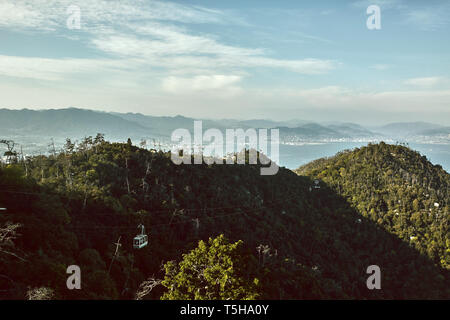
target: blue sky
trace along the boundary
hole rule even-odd
[[[91,0],[87,1],[1,0],[0,5],[0,107],[38,109],[76,107],[107,111],[136,112],[153,115],[178,115],[207,118],[233,118],[302,119],[318,121],[348,121],[371,124],[399,121],[427,121],[450,125],[450,1],[379,0],[331,1],[264,1],[260,0],[222,1],[207,0],[197,1]],[[381,12],[381,30],[369,30],[366,25],[368,5],[379,5]],[[69,29],[67,8],[72,5],[79,6],[81,29]]]

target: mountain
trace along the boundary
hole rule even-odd
[[[383,139],[416,141],[423,142],[429,137],[434,139],[439,138],[441,142],[448,143],[449,128],[425,122],[407,123],[393,123],[380,127],[368,128],[352,123],[317,123],[299,120],[279,121],[260,119],[239,120],[233,119],[196,119],[179,115],[174,117],[154,116],[145,115],[140,113],[112,113],[73,108],[68,109],[46,110],[37,111],[25,109],[19,110],[0,109],[0,135],[15,137],[31,137],[36,136],[48,138],[53,137],[63,139],[67,138],[76,139],[81,139],[86,136],[93,136],[100,132],[104,134],[113,141],[123,141],[130,137],[136,140],[153,138],[164,142],[168,142],[173,131],[179,128],[183,128],[193,131],[194,120],[202,120],[203,130],[214,128],[221,130],[241,128],[245,129],[252,128],[278,128],[283,142],[309,141],[360,140],[370,141]]]
[[[338,124],[334,124],[328,125],[328,128],[335,131],[339,132],[341,135],[351,137],[375,137],[377,134],[357,124],[349,123],[342,123]]]
[[[440,128],[430,129],[424,130],[418,133],[419,135],[428,136],[444,136],[448,138],[450,138],[450,127],[438,127]]]
[[[427,256],[436,264],[443,268],[450,269],[450,238],[448,217],[450,201],[449,195],[450,187],[450,175],[438,165],[432,165],[424,156],[404,146],[381,144],[370,144],[366,147],[340,153],[333,157],[314,161],[299,168],[296,172],[314,179],[319,179],[331,187],[339,194],[346,198],[351,205],[366,218],[381,226],[387,231],[408,243],[422,254]]]
[[[42,110],[37,111],[25,109],[19,110],[0,109],[0,134],[4,135],[19,136],[36,135],[75,138],[81,138],[101,132],[114,139],[118,138],[125,139],[130,136],[137,138],[146,137],[162,137],[169,138],[174,130],[180,128],[193,129],[193,124],[196,119],[182,116],[166,117],[150,116],[137,113],[115,113],[99,112],[85,109],[69,108],[70,109]],[[358,125],[349,123],[327,126],[299,120],[283,121],[276,121],[259,119],[249,120],[224,119],[220,120],[198,119],[203,121],[203,129],[215,128],[224,131],[228,128],[241,128],[245,129],[252,128],[280,128],[286,134],[293,134],[302,137],[325,137],[329,138],[339,136],[349,137],[362,135],[368,136],[372,133]]]
[[[228,123],[232,123],[234,128],[235,127],[240,127],[247,128],[245,127],[256,128],[273,128],[286,126],[287,127],[292,128],[296,127],[309,123],[308,121],[298,120],[281,121],[277,121],[261,119],[254,119],[252,120],[232,120]]]
[[[374,138],[378,135],[356,124],[347,123],[339,124],[322,125],[314,123],[308,123],[297,127],[279,127],[280,133],[280,137],[287,142],[292,142],[304,140],[313,140],[317,141],[324,140],[353,139],[368,138]]]
[[[373,129],[383,134],[388,137],[397,138],[404,138],[411,137],[419,135],[423,135],[424,132],[431,130],[442,128],[442,126],[430,123],[424,122],[408,122],[404,123],[393,123],[378,127]]]
[[[8,241],[0,241],[0,275],[0,296],[4,299],[23,299],[35,287],[60,299],[133,299],[143,283],[155,284],[153,290],[146,292],[146,298],[191,297],[197,292],[207,296],[217,291],[245,292],[240,282],[252,287],[252,297],[263,299],[413,299],[450,298],[448,264],[442,249],[445,243],[448,208],[448,174],[409,149],[381,144],[335,156],[337,163],[323,159],[303,168],[299,173],[309,172],[311,176],[301,176],[282,167],[276,176],[260,176],[260,165],[174,165],[168,153],[137,148],[130,143],[113,143],[89,139],[76,145],[68,145],[59,155],[37,156],[26,161],[12,160],[10,165],[0,167],[0,207],[7,208],[6,215],[0,212],[0,232],[9,232]],[[208,274],[212,288],[205,288],[200,280],[211,258],[228,263],[233,262],[231,271],[221,271],[216,280],[215,270]],[[70,265],[79,265],[83,273],[81,290],[66,290],[66,268]],[[366,283],[368,266],[379,265],[382,273],[382,290],[368,290]],[[144,224],[149,243],[143,249],[133,249],[133,240],[140,224]],[[179,272],[191,285],[182,292],[172,286],[174,280],[184,282],[183,278],[176,278],[176,261],[183,261],[185,268]],[[335,183],[341,174],[345,177],[341,186],[347,192],[337,191]],[[227,246],[221,234],[237,245]],[[420,199],[416,204],[410,197],[417,193]],[[234,253],[239,243],[243,252]],[[392,230],[384,223],[392,220]],[[318,188],[313,180],[322,179]],[[400,221],[395,214],[396,207],[400,213]],[[410,205],[417,209],[410,215]],[[418,240],[411,240],[406,236],[415,236]]]
[[[138,113],[113,113],[116,115],[128,121],[131,121],[150,129],[155,132],[159,135],[169,139],[174,130],[181,128],[187,129],[193,132],[194,120],[202,120],[203,131],[211,128],[216,128],[221,130],[225,130],[225,127],[220,123],[216,121],[210,120],[206,120],[190,118],[179,115],[172,117],[163,117],[149,116]]]
[[[159,134],[150,129],[139,124],[108,113],[74,108],[68,109],[47,110],[37,111],[24,109],[22,110],[16,110],[0,109],[0,134],[6,136],[36,136],[78,138],[91,135],[94,136],[99,132],[103,133],[112,138],[127,136]]]
[[[279,126],[283,124],[283,122],[273,121],[271,120],[256,119],[252,120],[244,120],[242,121],[232,120],[227,123],[231,124],[233,127],[252,128],[274,128]]]
[[[73,108],[68,109],[46,110],[37,111],[25,109],[19,110],[0,109],[0,139],[15,140],[25,155],[36,154],[47,152],[50,144],[59,150],[65,143],[67,137],[73,141],[80,141],[86,137],[94,137],[101,132],[109,141],[123,142],[130,138],[135,142],[141,141],[146,144],[168,151],[172,147],[171,134],[175,129],[187,129],[193,134],[194,120],[202,120],[203,132],[211,128],[220,130],[225,136],[226,129],[259,129],[264,128],[279,129],[281,144],[330,143],[336,142],[355,143],[386,140],[413,142],[425,144],[450,144],[450,133],[449,128],[426,123],[398,123],[376,128],[369,129],[357,124],[341,122],[325,123],[316,123],[299,120],[279,121],[260,119],[239,120],[235,119],[197,119],[178,115],[173,117],[163,116],[151,116],[138,113],[112,113]]]
[[[283,127],[279,127],[280,135],[297,137],[310,138],[318,138],[318,139],[326,137],[335,137],[339,135],[337,131],[318,124],[313,123],[309,123],[302,126],[293,128]]]

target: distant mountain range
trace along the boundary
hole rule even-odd
[[[392,123],[381,127],[373,128],[377,131],[381,132],[385,135],[390,135],[396,137],[401,137],[405,138],[413,136],[434,136],[444,134],[450,134],[450,127],[445,127],[438,125],[430,123],[422,122],[413,122],[409,123]]]
[[[178,115],[173,117],[151,116],[135,113],[112,113],[73,108],[66,109],[32,110],[24,109],[20,110],[0,109],[0,138],[5,139],[15,139],[20,140],[26,136],[29,143],[36,143],[35,139],[49,140],[45,139],[53,138],[58,141],[62,141],[66,138],[77,139],[102,133],[110,140],[124,141],[129,137],[133,139],[153,139],[160,142],[168,142],[173,131],[178,128],[193,130],[193,123],[195,119]],[[260,119],[241,120],[231,119],[202,119],[203,123],[203,130],[210,128],[216,128],[224,132],[227,128],[233,129],[238,128],[276,128],[280,130],[281,143],[292,143],[318,141],[371,141],[375,140],[419,142],[429,141],[444,143],[450,143],[450,128],[430,123],[421,122],[409,123],[393,123],[378,127],[366,127],[352,123],[315,123],[301,120],[279,121]]]
[[[142,135],[151,133],[152,134],[157,134],[149,128],[109,113],[96,112],[91,110],[71,109],[49,110],[36,111],[24,109],[25,110],[16,110],[0,109],[0,134],[4,136],[25,136],[32,135],[39,136],[72,137],[81,137],[91,135],[101,132],[109,136],[121,136],[130,134],[130,133]]]

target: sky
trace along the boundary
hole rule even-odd
[[[0,108],[21,109],[41,109],[74,107],[113,112],[137,112],[149,115],[181,115],[199,118],[217,118],[331,121],[355,122],[370,125],[401,121],[426,121],[450,126],[450,1],[378,0],[328,1],[202,0],[170,1],[136,0],[60,0],[0,0]],[[366,11],[371,4],[380,7],[380,29],[369,29],[366,22],[372,15]]]

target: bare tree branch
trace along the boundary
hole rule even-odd
[[[13,240],[17,238],[19,235],[16,230],[22,226],[21,224],[17,223],[6,222],[5,226],[0,228],[0,252],[8,255],[13,256],[23,261],[27,261],[25,259],[12,252],[8,250],[5,249],[7,248],[13,248],[14,246]]]
[[[152,291],[152,289],[160,284],[162,280],[156,279],[152,277],[147,280],[141,283],[135,297],[136,300],[141,300]]]
[[[54,293],[53,289],[45,287],[42,287],[38,288],[28,289],[27,296],[28,300],[50,300],[54,299]]]

